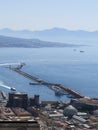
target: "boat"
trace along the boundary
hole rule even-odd
[[[82,53],[85,51],[81,50],[79,51]]]
[[[17,90],[13,87],[11,87],[10,89],[11,91],[15,91]]]
[[[53,85],[51,89],[55,91],[55,94],[61,96],[61,95],[65,95],[65,93],[62,89],[57,86]]]
[[[73,49],[73,51],[76,51],[76,49]]]
[[[55,95],[60,96],[65,95],[65,93],[61,91],[56,91],[55,89]]]
[[[42,85],[40,83],[30,82],[29,85]]]

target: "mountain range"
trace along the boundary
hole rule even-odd
[[[91,32],[82,30],[78,30],[72,31],[74,30],[69,30],[62,28],[55,28],[43,30],[38,31],[22,30],[13,30],[6,28],[2,29],[0,29],[0,35],[6,36],[19,38],[32,39],[39,39],[44,41],[59,42],[67,43],[76,44],[86,44],[90,42],[93,43],[91,42],[95,43],[93,42],[98,42],[98,31]]]

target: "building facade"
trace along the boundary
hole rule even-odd
[[[0,130],[40,130],[40,128],[39,124],[35,121],[27,121],[29,122],[25,121],[21,122],[23,121],[0,121]]]

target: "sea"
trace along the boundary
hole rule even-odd
[[[3,86],[13,87],[15,88],[17,92],[25,92],[30,96],[28,97],[32,97],[35,95],[40,95],[40,101],[48,100],[53,101],[64,101],[69,99],[64,95],[60,96],[55,95],[55,92],[50,89],[46,86],[40,85],[30,85],[29,83],[34,81],[32,81],[22,76],[6,67],[6,64],[21,63],[25,63],[25,66],[21,69],[30,74],[40,78],[48,82],[54,83],[58,83],[77,91],[83,95],[89,97],[87,96],[98,98],[98,46],[97,45],[93,46],[87,46],[73,47],[53,48],[0,48],[0,90],[9,93],[11,90]]]

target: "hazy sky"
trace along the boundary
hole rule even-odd
[[[76,30],[78,29],[94,31],[94,30],[98,30],[98,0],[0,0],[0,28],[8,28],[20,30],[21,29],[40,30],[49,28],[58,27],[64,28],[72,30]]]

